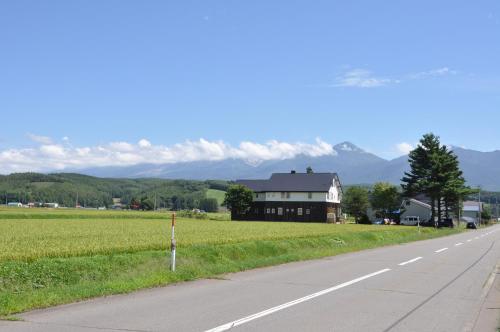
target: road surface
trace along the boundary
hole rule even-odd
[[[127,295],[114,296],[22,314],[23,322],[0,322],[0,331],[75,331],[79,332],[110,331],[319,331],[496,331],[500,309],[498,289],[500,282],[496,277],[496,268],[500,258],[500,225],[489,228],[441,238],[341,255],[312,261],[300,262],[227,275],[222,279],[203,280],[142,291]]]

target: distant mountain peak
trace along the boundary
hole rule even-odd
[[[354,144],[350,142],[346,141],[344,141],[334,146],[334,150],[338,151],[357,152],[365,152],[365,151]]]

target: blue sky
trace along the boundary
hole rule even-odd
[[[422,1],[414,2],[390,1],[145,1],[20,1],[0,3],[0,113],[2,117],[0,136],[0,164],[15,163],[29,167],[29,159],[43,159],[42,146],[59,149],[59,169],[64,167],[63,154],[86,148],[94,149],[116,142],[126,142],[136,147],[183,147],[186,142],[221,142],[236,149],[243,142],[251,142],[269,147],[269,141],[317,145],[316,139],[333,144],[347,140],[386,158],[396,157],[403,152],[401,143],[413,145],[424,132],[434,131],[445,143],[486,151],[500,148],[500,7],[500,1]],[[137,144],[142,139],[149,144]]]

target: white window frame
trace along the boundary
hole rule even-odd
[[[298,208],[297,210],[297,214],[298,216],[302,216],[303,214],[303,208]]]
[[[277,209],[277,213],[279,216],[283,216],[283,208],[282,207],[278,207]]]

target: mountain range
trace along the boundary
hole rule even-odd
[[[205,161],[187,162],[172,164],[141,164],[123,167],[103,167],[78,170],[83,174],[101,177],[122,178],[158,178],[202,180],[211,179],[232,180],[244,178],[253,179],[270,177],[270,173],[295,171],[304,172],[309,165],[316,172],[337,172],[343,184],[370,184],[381,181],[399,184],[404,172],[409,169],[408,156],[404,156],[391,160],[387,160],[366,151],[349,142],[343,142],[334,146],[335,154],[316,157],[299,155],[291,159],[265,161],[256,165],[240,159],[229,159],[217,161]],[[461,167],[469,186],[475,187],[479,185],[486,190],[496,191],[500,190],[500,151],[482,152],[453,146],[453,151],[459,158]]]

